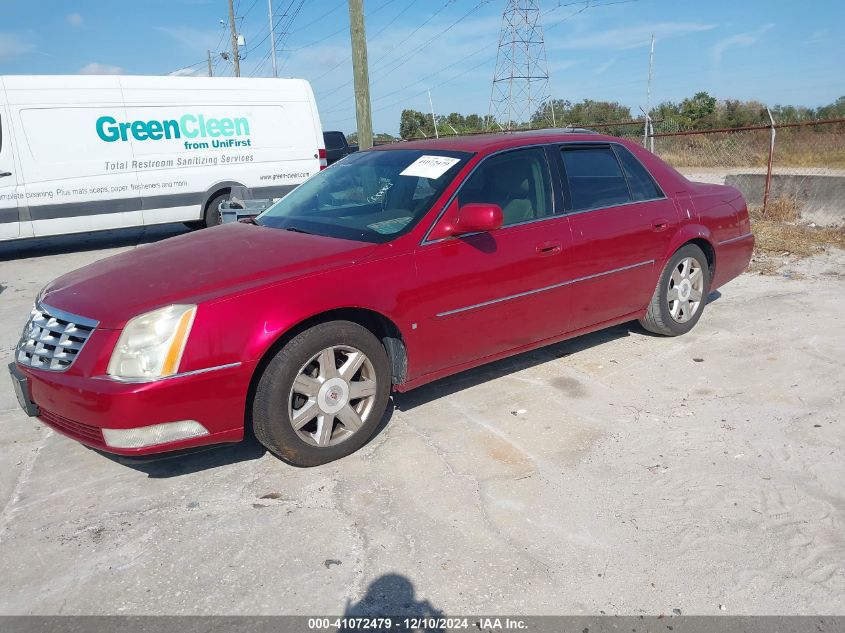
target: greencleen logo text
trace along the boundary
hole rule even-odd
[[[119,122],[113,116],[100,116],[96,122],[96,130],[100,139],[106,142],[128,141],[130,137],[139,142],[167,139],[211,139],[210,141],[202,140],[183,140],[185,149],[200,149],[251,146],[251,138],[241,139],[232,137],[250,137],[249,121],[244,117],[236,118],[208,118],[201,114],[185,114],[179,119]]]

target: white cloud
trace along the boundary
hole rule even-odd
[[[602,64],[595,68],[594,73],[595,75],[599,75],[603,73],[616,63],[617,59],[614,58]]]
[[[207,67],[199,67],[197,68],[185,68],[179,69],[169,73],[168,72],[169,76],[185,77],[188,76],[207,76]]]
[[[91,62],[79,70],[77,74],[86,75],[109,75],[124,74],[124,70],[122,67],[95,62]]]
[[[0,61],[10,59],[26,53],[34,49],[34,44],[20,36],[14,33],[0,32]]]
[[[71,13],[66,16],[66,22],[73,26],[82,26],[84,21],[82,16],[78,13]]]
[[[648,46],[654,34],[657,40],[678,37],[694,33],[707,31],[716,28],[717,24],[697,23],[663,22],[651,24],[647,23],[633,26],[613,29],[568,38],[564,37],[557,37],[551,45],[547,42],[547,48],[564,49],[587,49],[596,48],[622,50]]]
[[[720,40],[713,46],[712,51],[713,59],[716,64],[720,63],[723,55],[730,48],[742,46],[750,46],[759,41],[763,34],[773,28],[774,24],[769,23],[762,26],[755,30],[741,33]]]
[[[829,29],[823,28],[824,29],[817,30],[811,33],[807,41],[807,42],[812,44],[821,43],[827,41],[830,33]]]

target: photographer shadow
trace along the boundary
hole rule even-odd
[[[410,625],[420,624],[424,626],[409,626],[402,630],[442,632],[445,628],[436,626],[436,620],[444,617],[444,613],[435,607],[427,600],[417,600],[413,583],[404,575],[392,573],[380,576],[370,584],[363,598],[358,603],[347,603],[343,617],[347,619],[382,617],[398,618],[416,620],[424,619],[434,620],[434,622],[409,622]],[[339,629],[339,633],[346,633],[359,629],[354,622]],[[387,626],[368,630],[389,631]],[[396,628],[398,622],[394,621],[392,628]]]

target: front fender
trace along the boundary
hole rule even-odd
[[[404,286],[414,279],[413,259],[410,255],[371,262],[360,262],[342,268],[270,285],[199,306],[180,370],[187,371],[238,362],[253,362],[259,360],[290,330],[303,322],[333,310],[353,308],[365,309],[383,316],[394,323],[404,338],[411,328],[405,305],[408,295]]]

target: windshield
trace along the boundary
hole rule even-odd
[[[462,151],[408,150],[370,151],[355,153],[309,179],[256,218],[257,224],[266,226],[347,239],[379,243],[386,242],[411,230],[426,213],[471,154]]]

